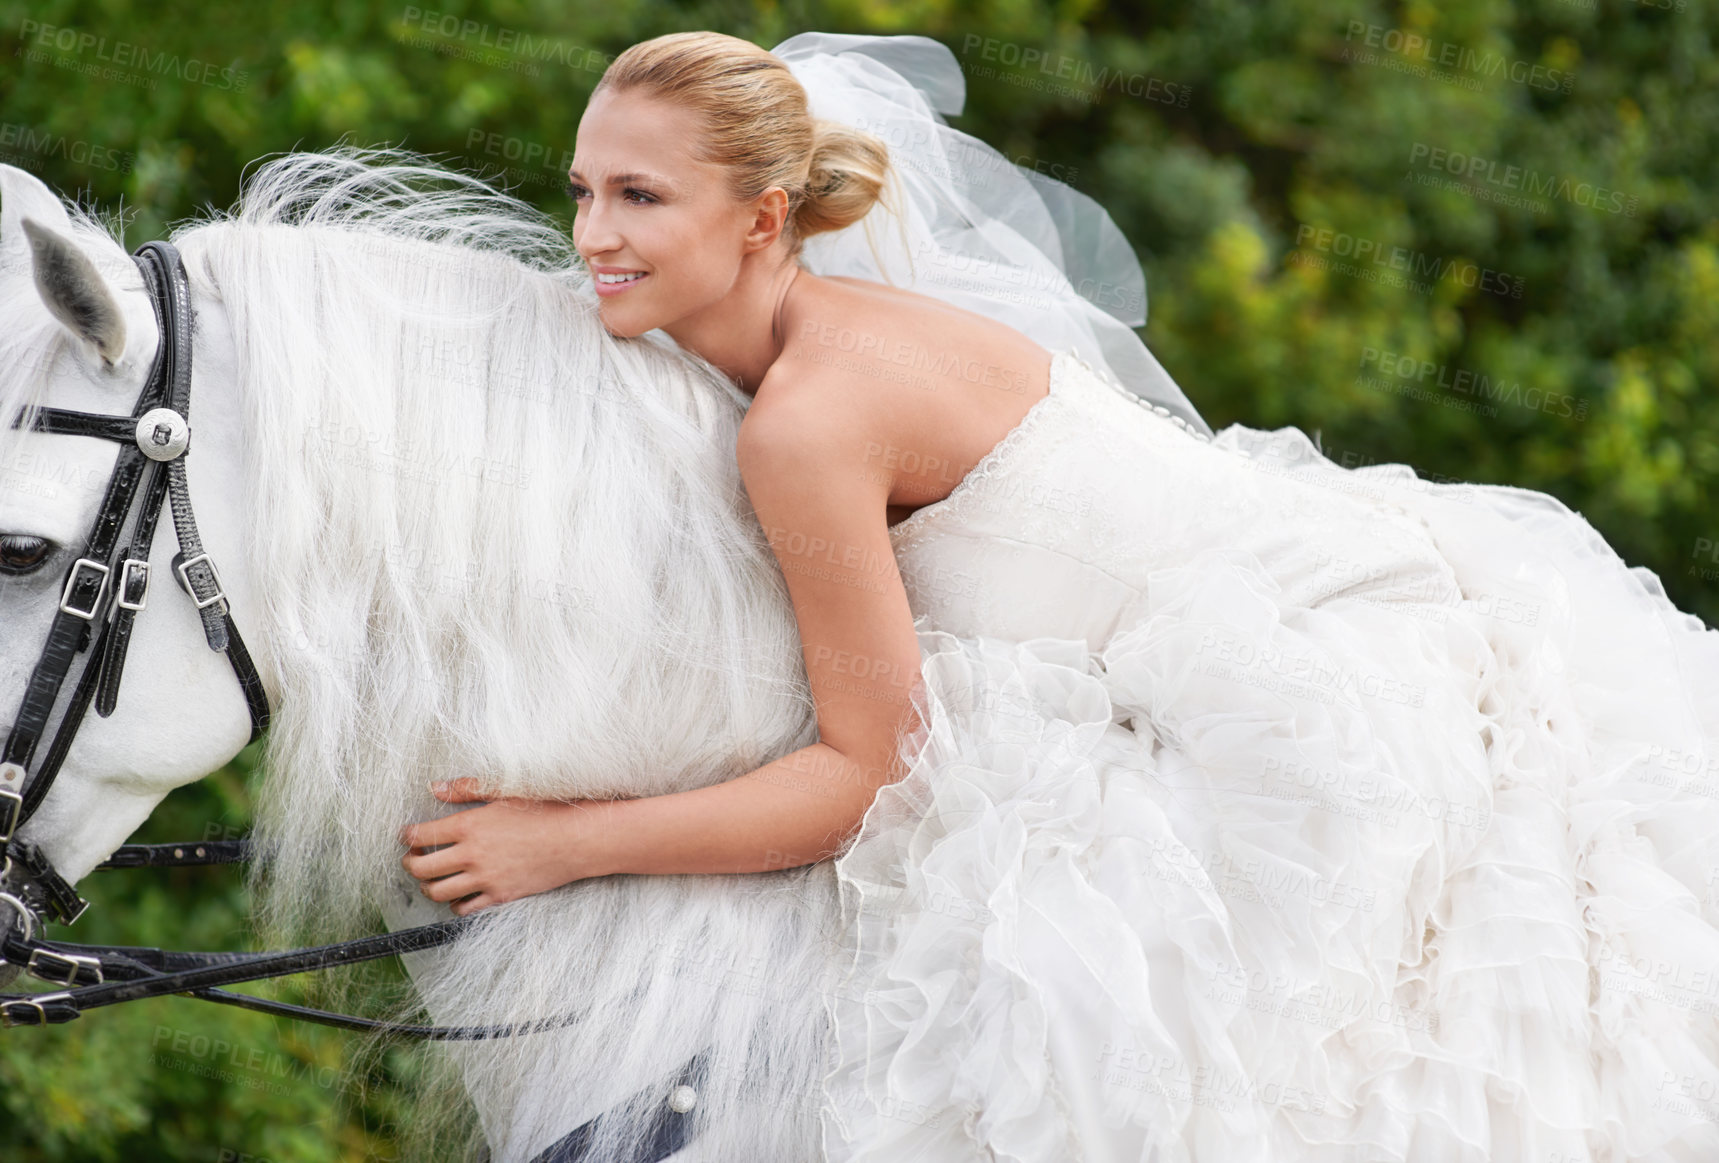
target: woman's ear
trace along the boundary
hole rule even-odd
[[[745,237],[746,248],[748,252],[765,249],[774,243],[781,234],[785,225],[788,211],[788,198],[785,190],[779,186],[773,186],[766,189],[753,203],[754,219]]]

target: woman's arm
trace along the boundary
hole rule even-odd
[[[453,902],[477,893],[453,908],[459,915],[589,877],[621,874],[738,873],[776,870],[815,862],[833,855],[862,818],[878,788],[902,774],[852,761],[820,741],[731,780],[684,792],[622,800],[588,800],[566,803],[509,798],[485,802],[484,806],[404,828],[400,839],[414,850],[401,861],[431,899]],[[469,777],[435,788],[438,798],[454,803],[482,801],[477,780]],[[448,845],[428,854],[422,847]]]
[[[634,799],[564,804],[507,799],[403,830],[402,841],[412,847],[452,844],[432,854],[408,854],[403,862],[433,899],[454,900],[478,893],[455,911],[466,912],[586,877],[615,874],[735,873],[793,867],[827,858],[854,832],[881,786],[902,776],[894,750],[899,731],[916,726],[910,696],[920,677],[918,640],[888,534],[886,506],[893,483],[889,438],[876,404],[843,385],[797,382],[792,391],[772,392],[767,378],[741,427],[738,451],[742,476],[759,519],[782,568],[799,626],[820,740],[732,780],[691,791]],[[475,781],[457,781],[447,800],[475,800]]]

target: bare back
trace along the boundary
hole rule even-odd
[[[893,526],[917,508],[944,499],[976,463],[992,450],[1049,391],[1050,352],[1009,326],[926,295],[860,279],[810,276],[800,273],[782,310],[784,349],[759,388],[758,397],[791,392],[831,392],[864,406],[869,480],[888,490],[885,520]]]

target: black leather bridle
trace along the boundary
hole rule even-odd
[[[82,555],[69,568],[46,642],[0,756],[0,852],[6,857],[4,889],[20,888],[23,903],[71,925],[86,907],[73,888],[30,843],[16,837],[17,830],[35,814],[52,786],[92,694],[99,687],[97,714],[112,715],[135,616],[146,606],[149,577],[149,551],[164,495],[170,492],[181,551],[174,562],[179,579],[198,606],[210,647],[227,653],[244,692],[251,717],[253,742],[265,730],[270,715],[261,682],[233,622],[212,563],[200,545],[185,486],[183,457],[189,442],[187,416],[191,365],[189,345],[189,300],[182,263],[166,244],[148,244],[135,256],[158,314],[162,340],[145,386],[130,418],[41,407],[32,426],[37,431],[110,439],[123,445]],[[75,655],[88,649],[93,628],[102,629],[61,725],[32,781],[27,772]],[[128,545],[117,546],[139,490],[144,498]],[[110,596],[116,607],[111,619],[104,617]],[[22,409],[11,425],[21,425]]]
[[[0,919],[0,961],[72,990],[54,994],[0,995],[0,1025],[33,1025],[71,1021],[86,1009],[137,998],[187,991],[213,1000],[361,1029],[382,1024],[228,993],[211,987],[432,947],[456,938],[466,918],[340,944],[274,954],[174,953],[142,948],[65,945],[36,938],[47,915],[70,926],[88,906],[36,845],[16,834],[44,803],[91,701],[103,718],[112,714],[135,618],[147,605],[150,576],[149,553],[164,501],[170,498],[179,548],[172,571],[199,611],[208,646],[227,655],[246,699],[253,743],[268,727],[270,712],[260,677],[235,625],[214,565],[200,543],[185,482],[193,325],[187,275],[174,246],[152,241],[133,255],[155,311],[161,344],[130,417],[40,407],[29,425],[37,432],[112,439],[122,447],[81,555],[69,568],[48,634],[0,756]],[[121,847],[100,868],[229,863],[251,858],[250,844],[242,840]],[[29,771],[76,655],[88,652],[83,670],[41,763]],[[438,1036],[494,1036],[488,1031],[462,1030]],[[135,507],[129,542],[121,537]],[[21,427],[27,409],[21,409],[10,426]],[[389,1027],[432,1036],[419,1027]]]
[[[39,939],[47,914],[70,926],[88,906],[38,847],[16,834],[44,802],[93,696],[98,716],[112,715],[135,616],[147,606],[149,553],[164,498],[170,498],[178,544],[172,573],[199,609],[207,644],[228,656],[247,702],[253,743],[268,727],[270,712],[263,684],[238,631],[212,562],[198,539],[185,478],[193,325],[187,276],[176,247],[152,241],[133,253],[156,315],[160,343],[148,377],[130,417],[37,407],[30,427],[39,432],[111,439],[122,447],[82,555],[70,566],[47,638],[0,756],[0,878],[1,970],[8,965],[66,989],[56,993],[0,994],[0,1026],[68,1023],[89,1009],[172,993],[337,1027],[440,1040],[471,1040],[522,1035],[572,1025],[576,1016],[499,1026],[445,1027],[391,1023],[228,992],[222,986],[339,966],[447,945],[471,924],[470,916],[324,946],[269,953],[179,952],[142,947],[78,945]],[[221,864],[253,859],[250,843],[242,840],[121,846],[98,869]],[[657,1163],[690,1141],[689,1103],[672,1098],[660,1107],[637,1163]],[[29,769],[76,654],[90,652],[49,749],[32,777]],[[532,1163],[581,1163],[594,1136],[599,1114],[540,1153]],[[704,1082],[709,1052],[703,1050],[684,1063],[670,1084],[676,1096]],[[127,544],[120,537],[141,491],[142,500]],[[22,408],[10,426],[23,424]]]

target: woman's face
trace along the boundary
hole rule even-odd
[[[610,333],[625,338],[674,324],[723,299],[736,280],[758,210],[731,197],[724,167],[696,158],[693,147],[703,129],[696,112],[638,91],[600,90],[581,117],[569,180],[576,207],[572,239],[597,284],[602,322]],[[627,281],[606,282],[619,275]]]

